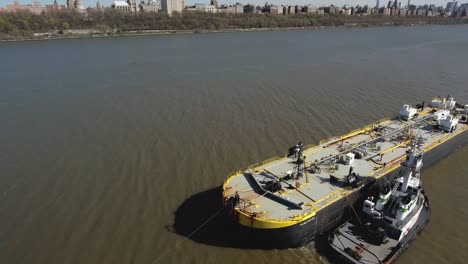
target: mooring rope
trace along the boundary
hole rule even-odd
[[[363,224],[360,218],[359,217],[359,216],[355,210],[354,207],[350,202],[346,196],[345,199],[348,203],[350,206],[352,210],[356,216],[361,225],[363,225]]]
[[[193,231],[187,236],[182,240],[177,243],[173,249],[168,249],[162,254],[154,260],[151,264],[155,264],[159,261],[170,252],[170,251],[175,250],[184,242],[197,232],[203,227],[207,224],[224,210],[225,210],[227,206],[224,206],[214,214],[211,216],[204,222]]]

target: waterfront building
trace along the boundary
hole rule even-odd
[[[245,5],[243,8],[243,12],[246,13],[253,14],[251,13],[256,13],[256,7],[254,5],[248,4],[249,5]]]
[[[295,13],[297,14],[302,13],[303,9],[303,7],[301,6],[296,5],[295,8]]]
[[[227,6],[229,5],[221,5],[218,9],[218,13],[224,13],[233,14],[237,11],[236,10],[232,5]]]
[[[309,5],[308,6],[304,6],[304,12],[307,13],[315,13],[317,12],[317,8],[315,6]]]
[[[24,9],[26,9],[26,6],[21,4],[20,3],[18,0],[14,0],[13,3],[10,4],[6,6],[6,8],[8,11],[12,11],[13,12],[18,11]]]
[[[235,13],[244,13],[244,5],[239,3],[237,3],[233,6],[235,6]]]
[[[74,9],[75,5],[75,0],[67,0],[67,9]]]
[[[78,11],[80,13],[85,13],[86,11],[83,5],[81,0],[75,0],[74,7],[75,7],[74,9]]]
[[[362,14],[365,15],[371,15],[372,11],[372,10],[369,6],[365,5],[363,8],[363,10]]]
[[[270,5],[266,7],[267,12],[272,15],[278,15],[283,13],[283,8],[280,6],[272,5]]]
[[[196,4],[193,6],[187,7],[187,11],[194,11],[203,12],[212,13],[216,13],[217,11],[216,7],[214,5],[200,4]]]
[[[9,11],[14,11],[12,12],[21,11],[28,11],[35,14],[40,14],[45,11],[45,7],[42,7],[39,1],[38,0],[34,0],[32,4],[30,4],[24,5],[19,2],[19,0],[15,0],[12,4],[6,6],[6,9]]]
[[[425,16],[426,14],[426,10],[422,8],[421,8],[417,10],[416,15],[419,16]]]
[[[104,12],[104,6],[102,4],[101,5],[99,1],[97,1],[96,6],[96,11],[99,12]]]
[[[211,5],[216,7],[217,10],[219,7],[218,1],[216,0],[211,0],[210,3]]]
[[[453,3],[454,2],[447,2],[446,6],[446,10],[451,11],[452,11]]]
[[[242,4],[236,3],[236,5],[222,5],[218,10],[219,13],[243,13],[245,12],[244,7]],[[252,10],[255,10],[255,6],[254,9]]]
[[[243,8],[243,13],[247,13],[251,14],[260,13],[262,12],[262,8],[259,6],[257,6],[249,4],[248,5],[244,5]]]
[[[138,11],[138,7],[136,1],[137,0],[127,0],[128,5],[129,5],[131,13],[132,12],[136,12]]]
[[[461,8],[460,6],[460,10],[462,10],[461,15],[461,16],[466,18],[468,15],[468,7]]]
[[[379,8],[380,6],[379,0],[376,0],[376,6],[374,7]]]
[[[27,8],[30,12],[37,14],[41,14],[44,10],[45,12],[44,6],[43,8],[38,0],[34,0],[32,4],[30,6],[28,3]]]
[[[114,9],[124,11],[130,11],[130,5],[125,1],[119,0],[117,0],[113,2],[111,6]]]
[[[159,0],[148,0],[148,1],[145,5],[145,3],[140,4],[140,8],[142,12],[159,12],[161,8],[161,1]]]
[[[468,3],[463,3],[465,4],[461,4],[459,7],[460,10],[466,10],[464,11],[468,10]]]
[[[387,8],[389,7],[385,8],[384,7],[383,14],[385,16],[390,16],[391,14],[391,8]]]
[[[51,5],[46,5],[45,8],[47,12],[50,12],[60,10],[66,9],[66,6],[64,5],[59,5],[57,1],[55,0],[53,1],[55,2]]]
[[[454,12],[453,17],[456,18],[461,18],[462,14],[462,10],[458,9],[455,11]]]
[[[183,0],[162,0],[161,3],[162,11],[167,14],[171,16],[173,12],[182,12],[185,6],[185,1]]]

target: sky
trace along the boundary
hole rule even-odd
[[[264,5],[266,1],[271,4],[300,5],[310,4],[316,6],[328,5],[332,4],[340,6],[347,4],[352,6],[359,5],[366,5],[374,6],[377,0],[307,0],[237,0],[218,0],[218,4],[234,4],[238,2],[242,4],[247,4]],[[445,6],[448,0],[411,0],[411,3],[416,5],[431,4],[440,5]],[[186,0],[186,4],[189,5],[197,3],[209,3],[209,0]],[[82,0],[85,7],[91,6],[95,6],[97,0]],[[0,0],[0,7],[6,7],[6,5],[11,3],[15,0]],[[100,0],[100,3],[106,6],[110,6],[113,0]],[[42,5],[52,4],[54,0],[39,0]],[[22,4],[32,3],[34,0],[19,0]],[[66,0],[57,0],[59,4],[66,4]],[[380,4],[382,5],[388,0],[380,0]],[[407,2],[407,0],[400,0],[404,6]],[[458,0],[459,4],[468,2],[463,0]]]

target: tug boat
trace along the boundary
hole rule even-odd
[[[370,196],[364,201],[361,213],[355,213],[354,217],[334,230],[329,237],[329,242],[333,250],[344,262],[360,264],[381,263],[393,263],[409,244],[422,230],[429,221],[431,210],[428,198],[421,185],[420,171],[423,164],[423,146],[415,141],[408,152],[406,166],[401,177],[395,179],[392,186],[384,186],[377,197]]]

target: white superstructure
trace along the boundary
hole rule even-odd
[[[444,97],[439,97],[435,98],[430,102],[430,106],[433,107],[441,109],[452,109],[455,107],[456,103],[456,102],[453,97],[447,96],[446,98]]]
[[[417,112],[417,109],[412,107],[410,106],[412,105],[402,105],[404,106],[400,109],[399,116],[404,120],[409,120],[413,118]]]
[[[459,121],[460,120],[452,115],[449,115],[444,118],[446,119],[440,120],[440,125],[443,129],[444,131],[449,132],[453,132],[456,128],[458,124]]]
[[[444,110],[440,110],[435,113],[434,112],[434,116],[433,120],[437,122],[438,125],[440,125],[440,121],[446,118],[450,113],[450,111],[448,110],[442,109]]]
[[[425,199],[421,186],[420,175],[420,169],[422,168],[423,146],[414,142],[418,141],[418,137],[416,136],[411,148],[408,152],[408,158],[405,171],[402,177],[395,179],[391,192],[388,187],[384,188],[380,194],[376,205],[374,207],[373,197],[369,197],[364,203],[363,208],[363,212],[373,219],[380,219],[384,218],[398,234],[398,240],[402,239],[416,222],[422,210]]]

